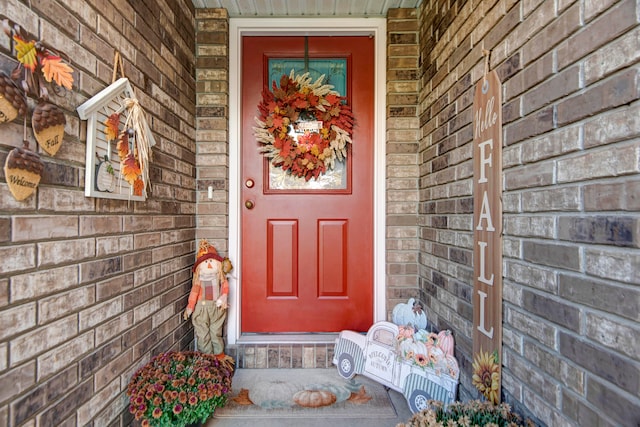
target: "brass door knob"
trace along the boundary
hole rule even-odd
[[[253,209],[253,208],[255,205],[253,201],[252,200],[248,200],[246,201],[245,202],[245,207],[248,209]]]

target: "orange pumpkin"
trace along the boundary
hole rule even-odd
[[[336,395],[329,391],[323,390],[303,390],[294,394],[293,399],[298,405],[305,407],[318,407],[329,406],[337,401]]]

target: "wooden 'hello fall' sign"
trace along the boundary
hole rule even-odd
[[[496,403],[500,402],[502,352],[502,202],[502,110],[501,83],[495,70],[485,74],[476,86],[473,107],[473,116],[474,136],[473,140],[474,190],[474,284],[473,305],[474,309],[473,358],[473,384],[489,402]]]

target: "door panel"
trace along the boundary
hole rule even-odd
[[[260,145],[253,136],[254,117],[259,115],[257,108],[264,85],[271,88],[269,63],[272,58],[289,58],[300,64],[305,57],[305,37],[243,37],[242,92],[242,204],[241,233],[242,237],[241,326],[242,333],[335,332],[347,329],[366,331],[373,321],[373,148],[374,40],[367,37],[308,37],[307,42],[307,64],[313,64],[314,59],[338,58],[346,64],[346,95],[355,117],[354,131],[339,185],[319,185],[312,179],[307,185],[290,184],[281,179],[274,186],[273,171],[268,161],[258,151]],[[251,209],[246,207],[245,201],[252,201]]]
[[[319,275],[318,279],[319,285],[319,297],[339,296],[347,297],[348,295],[346,258],[347,260],[347,222],[343,220],[320,220],[319,225],[318,242],[319,254],[318,265]]]
[[[271,272],[267,285],[267,297],[282,297],[286,296],[293,297],[297,296],[297,280],[298,252],[297,244],[298,240],[297,225],[297,221],[289,220],[268,220],[267,231],[267,271]]]

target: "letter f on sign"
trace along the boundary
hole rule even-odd
[[[493,139],[488,140],[478,144],[480,159],[480,177],[477,183],[483,183],[487,182],[485,165],[492,167],[492,161],[491,150],[493,150]],[[489,145],[490,150],[487,157],[486,145]]]

